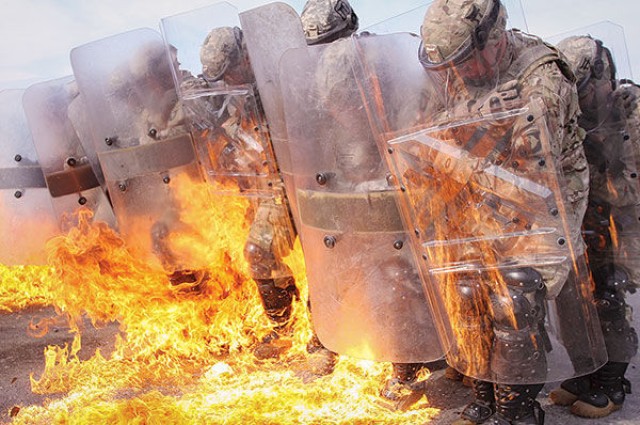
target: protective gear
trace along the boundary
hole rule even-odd
[[[299,216],[299,229],[307,266],[310,296],[313,302],[313,323],[319,338],[331,350],[356,357],[398,363],[416,363],[432,361],[442,357],[442,350],[437,340],[429,307],[421,288],[415,261],[404,243],[408,237],[402,226],[395,191],[387,179],[387,170],[371,132],[365,109],[359,96],[358,83],[350,69],[357,57],[351,39],[342,39],[327,45],[292,49],[285,53],[280,62],[280,78]],[[310,121],[309,116],[318,117]]]
[[[33,138],[54,207],[59,215],[70,214],[80,208],[90,210],[93,214],[92,221],[101,221],[115,229],[116,223],[114,214],[100,181],[102,176],[100,172],[94,173],[89,157],[95,157],[92,151],[87,151],[85,146],[90,133],[89,123],[82,99],[79,94],[75,81],[70,76],[33,85],[26,90],[24,96],[24,109],[31,128]],[[65,224],[64,229],[74,224],[74,219]]]
[[[202,74],[206,80],[213,82],[224,79],[228,84],[242,84],[251,83],[254,78],[247,58],[241,29],[237,27],[221,27],[212,29],[205,39],[200,50],[200,59],[202,66]]]
[[[564,54],[576,77],[579,94],[592,79],[597,80],[603,80],[613,84],[615,79],[616,71],[610,50],[604,47],[601,40],[597,40],[589,36],[571,36],[562,40],[557,44],[557,48]]]
[[[580,393],[576,402],[571,406],[571,412],[578,416],[589,418],[599,418],[607,416],[611,413],[622,408],[626,394],[631,393],[631,385],[629,381],[623,378],[629,363],[617,362],[608,362],[607,364],[590,376],[591,388],[588,393]]]
[[[454,423],[454,425],[481,424],[491,418],[496,411],[494,387],[493,383],[487,381],[475,380],[471,381],[475,399],[464,408],[460,420]]]
[[[46,184],[23,108],[23,90],[0,91],[0,134],[2,134],[2,155],[0,155],[0,235],[2,242],[0,246],[0,263],[10,266],[14,265],[47,264],[45,245],[49,239],[61,233],[59,225],[59,217],[53,207],[52,200]]]
[[[182,185],[202,180],[192,143],[177,96],[171,71],[173,66],[165,52],[161,36],[153,30],[141,29],[113,36],[75,48],[71,53],[71,61],[79,90],[86,102],[86,111],[93,130],[92,151],[97,152],[94,167],[102,169],[118,222],[119,230],[130,250],[149,265],[171,276],[176,272],[204,269],[209,261],[199,252],[194,252],[195,247],[208,245],[206,236],[184,220],[184,207]]]
[[[498,41],[503,37],[506,26],[507,13],[499,0],[477,0],[472,2],[460,0],[448,1],[436,1],[427,11],[421,29],[422,47],[419,51],[422,64],[429,70],[433,70],[460,65],[470,58],[472,54],[484,51],[489,45]]]
[[[549,397],[554,404],[561,406],[570,406],[577,401],[580,395],[588,393],[591,387],[591,379],[590,375],[568,379],[561,383],[560,387],[550,392]]]
[[[537,395],[542,389],[544,385],[502,385],[498,384],[495,389],[496,405],[496,413],[493,421],[494,425],[543,425],[545,414],[540,405],[536,400]]]
[[[341,38],[347,37],[358,30],[358,18],[354,11],[347,0],[307,0],[300,17],[307,42],[310,45],[325,43],[329,43]]]
[[[551,345],[544,327],[545,315],[545,298],[546,290],[541,274],[531,268],[520,268],[502,272],[507,291],[500,294],[494,294],[491,298],[494,331],[495,335],[491,368],[496,377],[496,381],[500,382],[504,379],[517,380],[517,382],[526,382],[537,379],[546,373],[547,365],[545,352],[551,350]]]
[[[291,305],[294,298],[299,298],[299,293],[292,278],[286,278],[284,279],[255,279],[257,284],[259,293],[266,313],[269,318],[276,323],[278,328],[287,325],[291,315]]]
[[[606,361],[603,339],[597,322],[590,287],[580,230],[588,191],[588,171],[577,121],[579,109],[572,74],[557,51],[536,38],[513,30],[507,31],[502,27],[500,5],[492,1],[435,0],[427,13],[427,17],[464,11],[474,23],[468,24],[427,18],[422,30],[423,45],[400,35],[385,36],[378,49],[369,48],[367,39],[355,39],[363,63],[352,68],[363,73],[359,78],[382,153],[386,151],[396,181],[402,192],[402,212],[411,232],[414,249],[419,255],[425,287],[447,326],[439,329],[448,351],[447,361],[462,373],[498,385],[493,398],[497,423],[543,423],[542,412],[534,400],[545,381],[591,373]],[[471,31],[460,35],[457,29],[468,26],[474,28],[497,7],[497,19],[483,48],[471,39]],[[559,310],[579,311],[581,320],[562,323]],[[423,62],[404,58],[404,48],[412,42]],[[430,41],[429,34],[438,30],[444,41]],[[574,335],[570,338],[561,330],[570,325]],[[585,359],[580,363],[573,362],[576,351]],[[478,408],[473,416],[489,417]],[[448,37],[460,39],[448,45]],[[429,49],[439,43],[445,49]]]

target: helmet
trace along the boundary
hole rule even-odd
[[[593,38],[584,34],[583,36],[571,36],[562,40],[557,44],[557,48],[564,54],[570,65],[576,77],[579,87],[584,86],[590,79],[603,80],[615,80],[616,71],[610,50],[603,46],[602,41]]]
[[[200,51],[200,58],[203,68],[203,75],[207,80],[214,81],[220,80],[224,75],[226,71],[239,65],[242,59],[242,32],[240,28],[236,27],[220,27],[212,29],[205,39]]]
[[[346,37],[355,32],[358,28],[358,18],[347,0],[308,0],[304,7],[301,15],[301,19],[306,39],[309,45],[331,42],[339,38]]]
[[[471,58],[474,53],[480,53],[501,39],[505,32],[507,15],[504,7],[499,0],[435,0],[429,7],[425,16],[421,30],[422,42],[419,53],[419,59],[425,68],[439,70],[460,64]]]

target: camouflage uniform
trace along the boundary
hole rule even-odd
[[[428,9],[421,30],[423,43],[419,56],[427,71],[436,78],[445,78],[438,72],[444,70],[449,79],[439,81],[446,91],[443,97],[445,111],[438,120],[449,120],[453,117],[467,117],[500,109],[516,109],[522,100],[538,98],[543,102],[546,113],[545,118],[550,133],[551,153],[561,163],[565,185],[571,241],[579,255],[584,251],[579,228],[586,208],[589,183],[588,168],[582,145],[583,133],[578,126],[578,101],[572,74],[557,51],[537,38],[516,30],[506,31],[506,12],[498,0],[436,0]],[[564,290],[567,279],[574,279],[570,263],[559,265],[514,268],[500,271],[513,305],[513,321],[503,319],[510,309],[499,292],[482,293],[472,274],[459,273],[458,280],[461,303],[468,301],[470,312],[480,308],[478,303],[486,304],[495,336],[491,369],[501,383],[501,376],[514,376],[513,371],[521,371],[524,383],[528,373],[544,375],[546,368],[545,341],[548,337],[544,328],[545,312],[545,298],[555,298]],[[493,416],[495,424],[540,424],[544,422],[544,413],[535,399],[543,385],[512,385],[474,380],[476,400],[464,409],[460,424],[481,423]],[[536,142],[529,137],[530,146],[512,146],[510,152],[531,151]],[[496,192],[509,198],[500,187],[494,186]],[[473,228],[473,232],[484,234],[483,229]],[[493,25],[482,27],[493,20]],[[492,182],[485,182],[489,188]]]
[[[561,388],[550,394],[555,404],[572,405],[572,413],[586,417],[602,417],[623,406],[628,383],[623,377],[629,361],[637,353],[638,339],[635,329],[630,326],[630,310],[625,301],[625,292],[637,287],[639,234],[638,205],[638,149],[637,127],[639,116],[633,92],[638,90],[632,83],[620,88],[615,78],[615,67],[610,52],[600,41],[587,36],[572,36],[561,41],[558,46],[568,58],[578,79],[578,91],[582,113],[578,123],[586,132],[585,149],[590,168],[591,182],[588,205],[583,228],[591,272],[595,282],[594,295],[609,357],[608,363],[590,376],[572,379],[562,383]]]

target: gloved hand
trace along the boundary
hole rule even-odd
[[[479,112],[483,115],[507,110],[516,109],[522,106],[518,84],[518,80],[512,80],[500,85],[493,91],[486,96],[483,101],[479,102],[478,112]]]

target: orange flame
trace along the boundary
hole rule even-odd
[[[438,412],[422,403],[406,413],[388,411],[376,404],[379,387],[389,372],[389,364],[364,362],[343,358],[332,375],[308,382],[300,378],[305,372],[306,344],[311,334],[306,308],[307,291],[303,258],[299,242],[286,261],[294,272],[302,297],[294,303],[293,347],[278,360],[258,361],[252,356],[252,347],[272,328],[262,309],[255,285],[249,277],[242,252],[247,233],[247,201],[239,196],[219,197],[213,209],[205,200],[209,187],[203,183],[173,178],[182,200],[189,199],[189,207],[180,219],[197,232],[190,235],[172,235],[173,241],[208,262],[209,281],[201,288],[171,286],[165,274],[143,263],[128,252],[121,238],[103,223],[92,223],[88,211],[79,211],[78,225],[66,235],[52,239],[48,245],[51,266],[42,268],[0,268],[0,310],[16,311],[31,304],[53,305],[61,316],[65,317],[74,336],[71,346],[50,346],[45,352],[45,369],[39,377],[31,376],[33,393],[57,395],[42,406],[24,406],[12,420],[13,424],[169,423],[174,424],[298,424],[302,423],[379,424],[425,423]],[[79,358],[83,318],[89,318],[95,327],[117,322],[119,328],[113,352],[103,355],[98,349],[88,361]],[[195,243],[201,237],[208,243]]]

